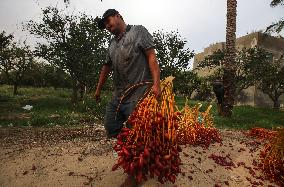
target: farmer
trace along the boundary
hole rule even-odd
[[[218,114],[221,115],[222,115],[223,100],[224,98],[224,89],[223,84],[221,80],[222,79],[217,78],[213,83],[213,90],[216,96],[217,102],[217,106]]]
[[[108,137],[116,137],[119,133],[125,122],[134,109],[137,103],[143,96],[148,89],[152,87],[153,92],[157,97],[161,94],[160,81],[160,73],[159,66],[157,61],[154,47],[153,38],[144,26],[140,25],[128,25],[125,23],[123,18],[117,10],[113,9],[108,9],[98,21],[98,25],[101,30],[106,29],[115,36],[110,41],[105,63],[102,68],[99,79],[99,82],[96,88],[95,97],[96,101],[100,102],[100,92],[102,87],[111,71],[113,72],[114,89],[112,98],[107,106],[106,111],[104,124]],[[122,186],[136,186],[134,179],[127,179]],[[132,89],[129,94],[125,94],[126,90],[134,85],[151,81],[151,84],[142,84],[142,86],[137,86]],[[121,104],[118,103],[123,99]]]

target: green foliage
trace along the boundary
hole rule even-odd
[[[235,80],[236,88],[236,92],[237,96],[242,90],[247,88],[255,84],[255,80],[262,77],[262,75],[256,72],[252,72],[257,69],[257,64],[264,62],[261,64],[265,64],[269,62],[271,59],[269,55],[263,50],[255,47],[256,48],[251,48],[247,49],[245,48],[237,52],[235,63],[236,71]],[[207,67],[208,68],[215,69],[215,72],[211,76],[213,80],[217,78],[218,77],[223,77],[223,66],[221,65],[224,60],[225,54],[223,51],[219,50],[215,52],[211,55],[207,56],[203,61],[199,63],[197,68],[200,69]]]
[[[243,89],[245,89],[252,85],[256,85],[266,94],[271,98],[274,103],[274,108],[279,108],[278,98],[284,93],[284,69],[281,65],[281,58],[273,61],[273,55],[265,50],[260,48],[255,47],[248,49],[243,49],[237,52],[237,57],[235,61],[236,65],[236,74],[235,78],[236,90],[236,94],[239,95]],[[217,77],[222,77],[223,67],[219,65],[224,59],[224,52],[219,50],[208,56],[198,65],[198,68],[204,68],[206,67],[211,68],[215,68],[215,72],[212,76],[213,80]]]
[[[272,54],[268,52],[263,49],[257,49],[257,51],[253,49],[250,50],[255,52],[251,61],[247,61],[245,68],[245,70],[249,73],[247,73],[255,83],[263,92],[263,93],[267,94],[274,103],[274,108],[278,110],[280,106],[279,102],[279,98],[284,92],[284,75],[283,58],[283,54],[279,59],[275,59]]]
[[[255,47],[247,49],[245,48],[240,51],[237,52],[236,67],[236,85],[237,89],[236,93],[238,94],[243,90],[255,84],[257,80],[261,79],[264,75],[256,74],[255,74],[258,68],[259,68],[258,64],[262,63],[265,67],[269,63],[271,59],[271,55],[268,55],[265,50]]]
[[[191,71],[179,71],[181,72],[176,72],[178,73],[173,76],[175,76],[174,85],[174,89],[175,93],[176,93],[185,97],[186,97],[190,98],[193,92],[198,88],[199,88],[200,82],[200,80],[195,72]]]
[[[14,85],[14,95],[17,94],[17,87],[20,83],[20,81],[24,76],[25,75],[28,68],[30,67],[34,60],[33,54],[29,47],[25,42],[21,45],[17,44],[12,41],[13,37],[12,35],[7,35],[7,37],[4,31],[0,35],[0,68],[1,74],[4,74],[6,79],[7,80]]]
[[[72,88],[72,81],[70,75],[62,70],[51,65],[43,62],[34,62],[27,70],[26,76],[21,79],[21,84],[26,86],[43,87],[66,88]]]
[[[206,56],[204,60],[198,63],[197,69],[208,68],[216,68],[220,67],[223,61],[224,61],[224,57],[225,53],[223,51],[219,50],[215,51],[214,50],[213,54]]]
[[[171,75],[175,75],[182,71],[182,70],[186,70],[189,68],[190,60],[190,59],[194,57],[194,53],[187,48],[185,46],[187,42],[186,40],[182,39],[178,32],[178,31],[165,32],[159,31],[157,31],[153,33],[153,35],[154,41],[157,53],[157,58],[160,66],[161,72],[161,78],[164,78]]]
[[[73,87],[76,87],[78,83],[86,85],[88,89],[92,89],[97,82],[100,68],[104,61],[107,48],[107,43],[109,39],[109,35],[104,31],[98,30],[96,19],[83,13],[76,15],[67,15],[64,10],[60,10],[55,7],[48,7],[42,10],[42,21],[38,22],[31,20],[26,24],[26,29],[32,34],[46,41],[39,43],[36,49],[36,55],[46,60],[55,67],[61,70],[69,73],[73,81]]]
[[[280,20],[274,23],[273,23],[269,26],[267,28],[265,32],[268,33],[279,33],[283,30],[284,26],[284,20],[282,17]]]
[[[196,74],[188,70],[190,62],[190,59],[194,57],[194,52],[189,50],[186,46],[187,40],[182,39],[178,31],[166,32],[161,31],[157,31],[153,33],[153,37],[156,49],[158,62],[159,62],[159,66],[161,71],[161,79],[171,75],[175,77],[175,84],[174,88],[177,93],[189,97],[196,88],[197,77]]]
[[[104,92],[105,96],[101,105],[97,105],[87,94],[86,103],[79,104],[78,108],[74,109],[69,101],[71,90],[67,89],[40,88],[28,87],[21,87],[19,90],[19,95],[13,97],[11,93],[12,87],[3,84],[0,88],[0,123],[2,127],[10,125],[17,126],[41,126],[48,127],[58,125],[66,126],[87,124],[102,123],[102,119],[104,115],[106,102],[112,96]],[[269,128],[278,127],[284,124],[284,115],[283,111],[277,111],[265,108],[259,108],[248,106],[235,106],[233,112],[234,114],[232,118],[226,118],[220,117],[217,113],[217,109],[215,104],[213,103],[212,112],[216,126],[220,128],[225,128],[248,129],[252,127],[262,127]],[[184,106],[185,98],[183,97],[176,96],[175,100],[180,110]],[[26,104],[32,105],[34,108],[29,111],[22,109]],[[201,102],[203,104],[201,110],[204,111],[211,102]],[[199,101],[189,100],[189,104],[192,106],[200,102]]]
[[[212,104],[212,109],[211,109],[214,121],[214,123],[218,128],[241,129],[247,130],[251,128],[256,127],[270,128],[284,127],[284,115],[283,111],[278,111],[270,109],[265,108],[261,108],[249,106],[235,106],[233,109],[233,114],[231,118],[226,118],[219,115],[218,114],[217,108],[216,104],[213,104],[209,102],[190,100],[189,101],[190,106],[193,106],[198,103],[202,103],[201,112],[207,109],[208,105]],[[181,97],[175,97],[179,110],[184,106],[185,98]]]
[[[224,128],[243,129],[247,130],[255,127],[272,128],[283,127],[284,122],[283,119],[284,119],[283,112],[265,108],[258,108],[250,106],[235,106],[233,110],[233,117],[231,118],[224,118],[217,115],[214,116],[214,121],[219,128]]]
[[[280,5],[284,5],[284,0],[272,0],[271,4],[269,4],[273,7]]]
[[[1,55],[0,57],[1,61],[5,60],[4,58],[3,60],[5,49],[6,51],[13,42],[13,40],[14,36],[12,34],[6,35],[6,32],[4,31],[3,30],[0,34],[0,47]]]
[[[59,88],[55,89],[51,87],[40,88],[30,87],[21,87],[19,90],[19,94],[13,97],[11,93],[12,87],[7,85],[2,85],[0,88],[0,122],[1,126],[6,126],[10,125],[17,126],[44,126],[46,127],[58,125],[66,126],[101,123],[105,113],[105,106],[110,96],[108,93],[104,93],[105,97],[102,98],[102,102],[99,104],[95,103],[93,99],[91,99],[90,95],[86,95],[85,102],[80,104],[75,108],[71,105],[70,100],[71,90]],[[29,111],[21,108],[26,105],[31,105],[34,107]]]
[[[8,81],[6,80],[9,78],[7,78],[4,70],[9,68],[8,65],[8,60],[9,62],[12,55],[12,52],[11,47],[13,43],[13,38],[14,38],[12,34],[7,35],[5,31],[2,31],[0,34],[0,77],[1,75],[0,80],[2,85],[3,84]],[[6,72],[8,71],[7,69]]]
[[[284,28],[284,18],[282,18],[278,21],[273,23],[269,26],[267,28],[265,32],[268,33],[280,33]],[[270,5],[271,7],[282,6],[284,5],[284,1],[282,0],[272,0],[271,4]]]
[[[210,77],[199,77],[198,83],[199,83],[196,90],[197,94],[194,96],[194,100],[205,101],[210,101],[213,97],[212,90],[213,92],[212,85],[212,77],[208,76]]]

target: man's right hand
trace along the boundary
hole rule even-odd
[[[98,104],[101,100],[100,95],[100,91],[106,80],[108,75],[111,70],[111,69],[110,65],[105,64],[102,69],[99,77],[99,83],[98,83],[94,97],[95,100]]]
[[[101,100],[100,95],[100,92],[98,91],[96,91],[94,97],[95,100],[98,104]]]

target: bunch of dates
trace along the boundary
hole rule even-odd
[[[114,149],[118,154],[118,160],[112,169],[113,171],[119,168],[123,169],[125,173],[134,177],[138,183],[145,181],[149,178],[153,178],[156,177],[161,184],[168,181],[175,183],[177,176],[181,171],[180,167],[181,163],[179,152],[182,152],[181,148],[178,144],[177,137],[178,122],[180,113],[175,110],[175,104],[173,91],[173,85],[172,83],[173,77],[169,77],[161,82],[161,96],[158,98],[150,92],[138,103],[134,111],[128,119],[127,123],[133,127],[131,128],[123,128],[117,138],[117,142]]]
[[[180,119],[179,121],[178,136],[180,144],[187,145],[185,144],[194,145],[198,145],[206,147],[208,147],[211,143],[218,142],[220,143],[222,140],[219,131],[214,127],[212,115],[210,114],[210,110],[212,106],[210,104],[204,112],[200,112],[200,107],[203,105],[199,104],[195,105],[194,107],[190,107],[186,101],[186,106],[182,109]]]
[[[259,166],[262,170],[263,172],[268,178],[277,183],[281,186],[284,186],[284,128],[283,128],[276,130],[275,137],[271,138],[270,136],[270,139],[264,146],[260,153],[260,162]]]
[[[123,172],[135,177],[137,182],[140,183],[144,180],[145,181],[149,178],[147,177],[153,178],[157,176],[159,182],[163,184],[165,182],[169,180],[170,182],[175,183],[177,175],[181,172],[179,167],[181,163],[181,159],[179,157],[179,153],[181,150],[180,146],[173,147],[168,144],[164,145],[160,142],[155,140],[151,141],[146,145],[144,145],[142,139],[139,138],[137,143],[133,144],[125,141],[129,135],[130,129],[124,128],[122,133],[119,135],[118,139],[117,144],[114,149],[118,152],[119,157],[118,162],[114,165],[112,169],[113,171],[120,167],[125,171]]]

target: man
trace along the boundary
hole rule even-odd
[[[104,125],[109,137],[116,137],[119,133],[124,123],[133,111],[137,103],[143,96],[149,87],[148,85],[137,86],[132,89],[128,95],[124,98],[124,92],[129,88],[134,85],[145,82],[152,82],[152,92],[158,97],[161,91],[160,84],[160,72],[154,48],[153,38],[146,28],[140,25],[126,25],[122,17],[116,9],[109,9],[103,14],[102,18],[97,22],[100,29],[106,29],[115,36],[110,41],[105,63],[102,68],[95,94],[96,101],[100,101],[100,91],[108,76],[111,71],[113,72],[114,89],[112,98],[107,107],[106,112]],[[129,186],[136,186],[133,182]],[[119,105],[121,98],[123,102]],[[117,112],[118,105],[119,107]]]

